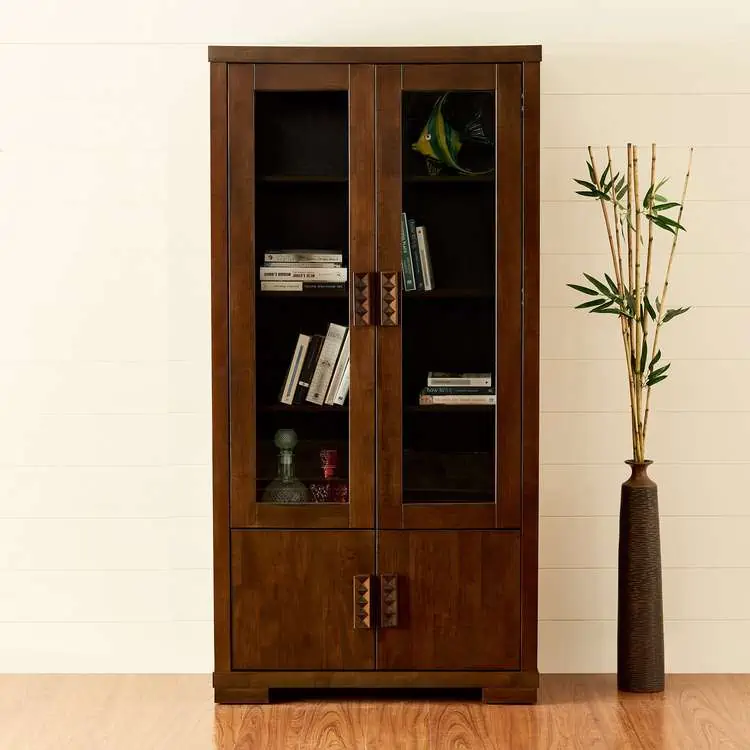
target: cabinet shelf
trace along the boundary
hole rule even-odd
[[[314,404],[308,404],[290,405],[278,404],[257,405],[258,412],[277,413],[317,414],[321,413],[336,414],[348,414],[348,406],[328,405],[322,406]]]
[[[477,183],[494,183],[495,179],[494,173],[484,175],[405,175],[404,182],[412,184],[426,184],[435,185],[444,184]]]
[[[434,404],[430,405],[408,405],[403,408],[407,413],[441,413],[445,412],[460,413],[486,413],[491,414],[495,409],[495,404],[489,404],[463,405],[443,404]]]
[[[291,184],[346,184],[349,178],[345,175],[303,175],[281,174],[269,174],[259,176],[259,181],[266,183]]]
[[[490,290],[470,288],[439,288],[434,290],[424,291],[416,291],[404,292],[403,298],[407,299],[422,300],[479,299],[490,299],[494,297],[494,291]]]
[[[259,291],[257,296],[261,299],[267,298],[272,299],[282,298],[289,299],[343,299],[348,297],[348,289],[332,289],[330,290],[322,289],[317,290],[295,291]]]

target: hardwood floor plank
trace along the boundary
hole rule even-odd
[[[616,750],[714,750],[745,750],[750,748],[750,675],[669,675],[664,695],[631,695],[618,693],[612,675],[543,675],[537,706],[484,705],[478,701],[316,700],[247,706],[214,706],[209,677],[189,675],[0,675],[0,748],[12,750],[58,750],[98,748],[117,750],[284,750],[562,750],[601,748]]]

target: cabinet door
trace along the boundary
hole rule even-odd
[[[355,576],[371,574],[374,556],[373,531],[320,531],[241,530],[232,532],[231,590],[232,594],[232,668],[250,670],[313,670],[372,669],[374,665],[374,623],[366,620],[370,610],[369,591],[355,592]]]
[[[521,631],[520,614],[520,541],[518,532],[461,530],[457,531],[379,531],[378,560],[379,580],[392,588],[384,594],[390,598],[380,609],[387,613],[396,601],[394,621],[382,620],[377,639],[377,664],[379,669],[408,670],[491,670],[518,669],[520,662]]]
[[[523,180],[522,175],[522,66],[517,64],[379,66],[377,79],[378,257],[384,313],[378,333],[378,407],[379,493],[378,522],[380,528],[520,528],[521,493]],[[401,226],[402,212],[426,233],[435,288],[420,289],[411,290],[409,263],[426,265],[418,244],[404,265]],[[492,390],[442,392],[422,396],[430,373],[483,373]],[[445,160],[428,159],[424,152]]]
[[[374,274],[374,66],[367,65],[228,64],[228,130],[229,258],[228,303],[229,314],[230,474],[231,523],[233,527],[347,527],[372,528],[374,519],[374,439],[375,321],[371,314]],[[343,405],[297,400],[295,385],[305,368],[306,349],[328,334],[331,323],[346,329],[349,349],[349,393]],[[271,484],[282,471],[277,431],[293,429],[296,436],[293,464],[298,483],[283,497]],[[336,451],[336,475],[349,497],[323,483],[322,451],[329,459]],[[345,373],[345,347],[326,350],[327,367]],[[302,258],[293,268],[274,265],[289,261],[291,252]],[[280,290],[287,283],[298,290]],[[285,458],[283,472],[290,472]],[[294,276],[282,282],[285,273]]]

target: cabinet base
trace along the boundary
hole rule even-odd
[[[313,672],[285,672],[242,672],[214,673],[215,702],[222,704],[256,704],[269,702],[269,691],[288,689],[304,690],[313,689],[334,689],[338,691],[370,689],[426,689],[433,688],[452,689],[467,688],[482,689],[482,702],[490,704],[536,704],[539,679],[537,672],[446,672],[434,671],[412,672],[381,671]],[[283,694],[272,696],[283,700]]]

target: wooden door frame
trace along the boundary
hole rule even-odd
[[[381,529],[493,528],[520,529],[522,510],[522,376],[524,323],[522,301],[524,255],[523,130],[522,112],[523,68],[520,62],[497,64],[436,64],[378,65],[376,70],[377,122],[376,145],[377,175],[377,263],[380,274],[401,273],[400,216],[402,201],[402,94],[410,90],[494,90],[496,102],[496,251],[497,255],[496,296],[496,378],[495,503],[403,504],[403,455],[402,326],[380,326],[378,333],[378,490],[377,525]]]

